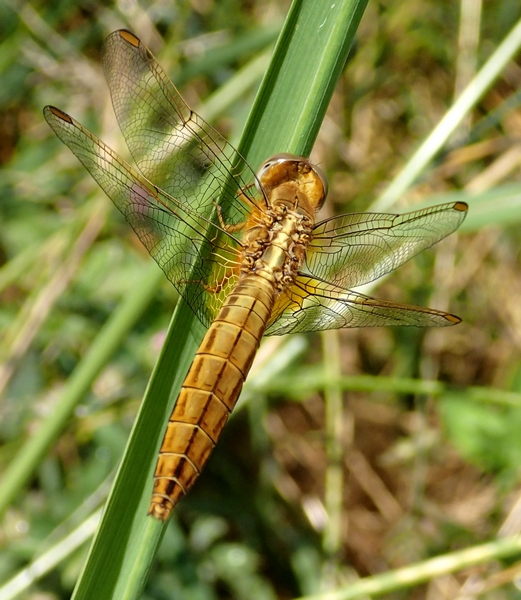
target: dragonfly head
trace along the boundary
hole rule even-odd
[[[269,158],[259,167],[256,177],[256,186],[259,191],[269,197],[272,190],[283,184],[294,183],[307,198],[314,212],[318,212],[323,205],[328,192],[328,183],[324,172],[318,166],[311,164],[307,158],[287,153],[280,153]]]

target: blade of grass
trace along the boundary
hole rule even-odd
[[[282,23],[278,22],[248,32],[227,45],[215,48],[211,48],[185,66],[181,68],[175,79],[176,86],[180,87],[186,82],[193,78],[203,75],[213,73],[216,69],[221,68],[223,64],[231,63],[237,59],[243,57],[251,52],[262,50],[265,46],[270,45],[275,42],[280,32]]]
[[[521,550],[521,535],[509,538],[501,539],[467,549],[447,554],[399,569],[359,580],[333,592],[302,597],[297,600],[351,600],[372,595],[380,595],[423,583],[439,576],[467,568],[471,566],[498,559],[519,554]]]
[[[184,303],[180,303],[175,313],[167,339],[148,388],[101,524],[93,544],[86,564],[73,596],[75,600],[96,598],[102,600],[110,598],[127,599],[139,597],[164,529],[163,523],[146,516],[156,455],[166,421],[192,357],[202,336],[201,327]],[[306,155],[311,149],[338,77],[344,64],[366,1],[346,0],[332,4],[317,3],[313,0],[298,0],[293,3],[277,45],[275,53],[256,100],[239,149],[252,165],[256,165],[274,152],[287,151]]]
[[[396,202],[416,179],[455,130],[465,116],[476,104],[485,92],[503,70],[508,62],[514,57],[521,47],[521,19],[509,33],[455,102],[442,119],[409,160],[403,169],[371,207],[375,211],[386,210]]]
[[[75,408],[90,388],[94,380],[110,359],[115,350],[120,346],[122,337],[126,335],[153,297],[158,285],[162,280],[162,273],[155,265],[151,265],[143,274],[140,286],[136,286],[105,325],[76,370],[70,378],[54,409],[34,435],[24,444],[3,475],[0,493],[0,515],[4,512],[33,474],[35,469],[70,418]]]
[[[366,375],[352,376],[343,376],[333,381],[322,368],[307,367],[299,370],[292,372],[291,381],[282,376],[266,384],[262,391],[266,393],[285,393],[286,397],[297,399],[301,397],[307,397],[310,393],[323,392],[327,385],[336,385],[345,391],[377,393],[440,396],[455,394],[470,401],[494,404],[501,406],[521,407],[521,393],[513,392],[490,387],[468,386],[464,388],[449,385],[439,381],[405,378]]]
[[[326,379],[324,391],[327,466],[324,485],[324,501],[327,517],[322,538],[322,545],[326,559],[322,574],[322,589],[327,590],[337,586],[338,580],[338,563],[345,529],[342,522],[342,515],[344,480],[344,473],[343,468],[346,436],[344,430],[343,407],[343,396],[341,388],[338,384],[341,374],[341,366],[340,362],[341,350],[338,330],[332,330],[321,333],[324,370]]]
[[[101,516],[101,509],[98,509],[77,527],[52,546],[52,547],[37,558],[15,576],[0,587],[0,600],[11,600],[18,597],[29,588],[40,578],[47,574],[65,559],[68,557],[90,538],[98,524]]]

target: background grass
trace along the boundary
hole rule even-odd
[[[396,272],[374,294],[449,310],[465,319],[458,327],[436,331],[385,329],[340,331],[340,370],[349,380],[325,379],[323,365],[331,366],[331,342],[323,353],[313,336],[266,340],[240,406],[207,469],[168,527],[143,598],[286,598],[305,595],[463,548],[470,549],[496,537],[517,532],[520,454],[519,361],[520,334],[519,275],[519,64],[509,63],[496,83],[401,203],[403,207],[431,200],[446,201],[464,192],[472,204],[466,230]],[[183,93],[193,106],[244,72],[267,50],[288,8],[278,3],[225,1],[174,5],[143,3],[138,7],[63,2],[55,6],[0,4],[2,79],[0,206],[0,312],[3,401],[1,408],[1,466],[4,471],[39,432],[41,422],[54,413],[70,375],[82,365],[101,328],[146,276],[151,290],[148,305],[101,372],[48,452],[42,452],[37,472],[10,503],[2,523],[0,578],[5,581],[42,554],[48,568],[22,597],[68,598],[84,563],[90,515],[104,500],[127,440],[176,299],[169,283],[148,273],[147,258],[126,225],[42,120],[41,107],[49,102],[67,110],[125,156],[100,69],[99,48],[106,33],[125,25],[146,40],[175,80],[186,82]],[[331,191],[326,213],[366,210],[444,115],[476,64],[483,65],[521,15],[516,1],[496,2],[482,8],[478,38],[471,35],[477,9],[460,17],[465,5],[418,0],[369,4],[357,36],[357,46],[344,71],[312,155],[329,174]],[[447,574],[391,597],[455,598],[465,584],[479,580],[487,598],[516,598],[517,565],[507,559],[451,576]],[[324,482],[327,471],[323,394],[333,387],[342,389],[340,409],[342,461],[341,510],[336,516],[338,542],[327,541]],[[252,75],[217,122],[229,134],[241,130],[253,100]],[[458,45],[460,22],[467,27],[470,42]],[[436,390],[422,383],[430,378],[443,382]],[[71,541],[60,555],[57,541]]]

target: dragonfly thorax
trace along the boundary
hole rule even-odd
[[[289,208],[286,202],[278,202],[267,210],[261,224],[256,224],[247,230],[243,239],[243,248],[241,264],[241,275],[254,274],[271,282],[279,293],[293,283],[304,260],[307,246],[310,242],[313,223],[313,219],[300,208]]]

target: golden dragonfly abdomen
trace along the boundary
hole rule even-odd
[[[274,303],[274,292],[272,286],[258,277],[254,281],[246,280],[237,286],[236,290],[228,297],[219,314],[208,330],[189,370],[169,421],[161,447],[154,477],[154,488],[149,513],[164,520],[182,496],[186,494],[201,471],[216,443],[226,422],[236,403],[256,353]]]

